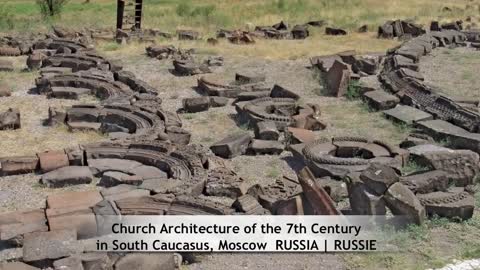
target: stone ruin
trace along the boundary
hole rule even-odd
[[[408,152],[400,148],[391,146],[385,142],[359,137],[335,137],[332,139],[321,139],[306,143],[294,145],[290,146],[292,153],[298,158],[304,161],[307,166],[309,167],[316,177],[331,177],[335,179],[341,179],[345,176],[350,173],[363,171],[372,164],[382,164],[399,169],[407,163],[408,159]]]
[[[368,58],[354,55],[354,52],[344,52],[336,55],[311,58],[312,66],[323,72],[323,76],[328,92],[335,96],[342,96],[347,94],[348,88],[352,81],[359,81],[359,93],[371,109],[382,111],[386,117],[400,123],[417,126],[424,133],[436,140],[445,140],[451,142],[451,147],[470,150],[480,152],[478,147],[480,115],[478,111],[478,101],[465,99],[459,100],[454,97],[449,97],[443,94],[433,86],[426,84],[418,66],[421,57],[438,47],[470,46],[476,41],[478,36],[471,31],[466,34],[457,30],[430,31],[405,42],[400,46],[388,51],[387,56],[367,56]]]
[[[396,122],[417,127],[400,146],[404,148],[392,147],[378,141],[372,141],[362,138],[335,138],[331,140],[323,139],[309,143],[289,146],[295,157],[302,158],[316,177],[328,177],[342,180],[347,183],[351,209],[343,212],[366,215],[384,215],[389,211],[394,215],[402,215],[408,217],[407,222],[421,224],[427,216],[438,216],[453,219],[468,219],[472,217],[474,206],[474,185],[479,169],[478,155],[480,115],[478,111],[478,101],[465,98],[460,100],[441,94],[439,90],[425,83],[418,64],[422,57],[438,47],[448,47],[469,46],[474,48],[479,36],[473,31],[459,31],[462,25],[442,27],[428,33],[412,28],[401,21],[396,21],[380,27],[380,32],[391,26],[396,28],[394,36],[401,37],[408,33],[410,39],[368,65],[358,65],[358,58],[353,53],[345,52],[332,56],[316,57],[311,59],[312,66],[324,73],[324,80],[330,93],[337,96],[345,95],[351,80],[359,80],[361,96],[371,109],[383,111],[386,117]],[[419,171],[406,175],[401,175],[400,170],[408,161],[412,161],[425,167],[425,171]],[[448,147],[467,150],[454,150],[437,145],[437,141],[448,141]],[[357,67],[372,67],[368,73]],[[380,172],[376,176],[373,172]]]
[[[146,48],[146,52],[149,57],[155,58],[160,60],[167,59],[172,59],[172,63],[174,67],[173,74],[180,76],[189,76],[214,72],[217,67],[223,66],[224,62],[223,57],[219,56],[211,56],[201,62],[194,58],[194,54],[195,50],[193,49],[186,50],[178,49],[173,46],[152,45]]]
[[[338,97],[346,95],[349,87],[352,81],[356,81],[374,75],[378,73],[383,57],[382,55],[376,54],[362,55],[364,56],[357,55],[355,51],[345,51],[334,55],[320,56],[310,58],[310,62],[313,68],[320,72],[326,91],[329,95]]]
[[[388,38],[386,39],[396,38],[405,40],[425,34],[426,32],[421,25],[416,24],[412,21],[408,20],[396,20],[392,21],[388,21],[384,24],[378,28],[378,37],[381,38]]]
[[[265,75],[261,74],[237,73],[233,82],[229,82],[222,78],[212,75],[203,76],[198,79],[198,84],[197,88],[202,94],[210,96],[215,96],[231,98],[237,98],[241,101],[249,100],[258,97],[265,97],[269,95],[269,88],[265,82],[266,78]],[[253,97],[249,97],[250,94]]]
[[[278,40],[291,39],[295,39],[299,40],[308,38],[310,35],[309,27],[322,27],[327,23],[324,21],[313,21],[303,24],[298,24],[291,27],[286,21],[281,21],[271,26],[256,26],[253,31],[235,30],[231,30],[221,29],[217,31],[217,39],[225,38],[235,44],[251,44],[255,43],[255,38],[278,39]],[[325,35],[345,35],[348,33],[344,30],[339,28],[329,27],[325,27]]]
[[[10,107],[7,111],[3,112],[0,113],[0,130],[17,129],[21,128],[21,121],[20,114],[19,110],[11,108]]]
[[[48,123],[54,125],[59,123],[65,124],[72,130],[94,130],[108,133],[111,138],[122,139],[154,139],[172,140],[179,143],[188,144],[191,135],[181,128],[181,122],[176,114],[161,109],[161,99],[157,97],[157,91],[145,82],[138,79],[130,72],[122,71],[121,67],[110,62],[90,51],[86,52],[81,50],[75,53],[67,54],[55,54],[42,60],[41,77],[36,80],[37,92],[52,98],[78,99],[81,95],[91,95],[101,100],[99,105],[76,105],[63,111],[50,107]]]
[[[235,105],[238,121],[245,123],[255,131],[255,138],[246,133],[231,135],[212,145],[211,149],[215,154],[224,158],[232,158],[244,154],[262,155],[266,154],[270,155],[281,154],[285,149],[285,145],[309,142],[315,138],[313,131],[322,130],[326,128],[326,124],[320,120],[320,110],[318,106],[310,104],[304,105],[299,105],[296,98],[288,97],[280,95],[278,90],[281,86],[275,85],[273,89],[270,97],[257,98],[249,101],[237,102]],[[283,94],[293,94],[289,90]]]
[[[153,45],[146,48],[146,52],[149,57],[155,58],[160,60],[167,59],[172,59],[187,60],[191,58],[191,54],[195,53],[194,52],[194,49],[184,50],[175,48],[175,47],[171,45],[169,46],[157,46]]]
[[[317,139],[313,131],[325,129],[318,104],[299,104],[299,96],[293,91],[279,85],[269,86],[264,75],[237,73],[234,82],[217,81],[214,75],[203,76],[198,81],[198,87],[205,97],[184,99],[184,111],[192,113],[228,105],[233,98],[239,119],[254,129],[254,138],[248,133],[234,134],[208,147],[190,144],[190,134],[182,128],[182,122],[176,113],[164,110],[156,90],[119,65],[97,54],[90,46],[75,39],[52,37],[34,40],[25,52],[30,55],[27,62],[30,69],[39,69],[41,76],[36,80],[37,92],[52,98],[78,99],[83,95],[95,96],[99,103],[72,106],[63,111],[50,107],[47,125],[66,124],[71,130],[92,129],[107,133],[107,141],[21,156],[0,157],[0,176],[34,173],[40,174],[40,184],[50,188],[58,188],[95,182],[102,190],[58,193],[48,196],[44,207],[0,214],[0,240],[9,246],[0,252],[0,257],[11,261],[0,266],[7,269],[36,269],[48,267],[82,269],[127,269],[132,262],[146,268],[150,263],[174,270],[179,258],[172,254],[93,254],[95,238],[100,236],[107,216],[138,215],[310,215],[370,215],[388,219],[404,216],[403,222],[421,224],[429,217],[437,216],[465,220],[472,217],[475,205],[473,186],[480,171],[479,156],[479,115],[463,102],[442,95],[425,83],[417,65],[422,56],[439,46],[471,46],[480,39],[473,31],[465,33],[453,30],[442,30],[420,35],[389,51],[387,55],[358,56],[351,52],[311,59],[312,64],[324,72],[328,87],[335,96],[344,96],[351,79],[372,83],[362,87],[363,98],[370,106],[383,111],[388,118],[415,126],[417,130],[398,147],[378,140],[355,137],[336,137],[329,139]],[[281,177],[269,185],[249,185],[223,161],[244,154],[262,155],[280,154],[286,150],[292,152],[294,159],[306,165],[297,175],[299,180]],[[157,58],[177,58],[170,48],[150,47],[146,52]],[[424,170],[402,175],[401,170],[410,161],[421,164]],[[9,115],[18,113],[13,108],[6,117],[0,116],[0,126],[14,127]],[[455,150],[435,145],[438,140],[448,140]],[[18,45],[8,46],[20,50]]]

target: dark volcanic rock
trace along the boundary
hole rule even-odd
[[[72,185],[87,184],[91,183],[93,179],[93,175],[89,168],[84,166],[71,166],[67,167],[63,167],[47,173],[42,176],[41,182],[49,187],[57,188]]]
[[[0,113],[0,130],[13,129],[17,129],[21,128],[20,115],[20,113],[18,109],[14,109],[10,108],[6,112]]]
[[[384,197],[387,203],[387,205],[394,215],[400,215],[405,216],[407,222],[411,222],[417,224],[421,224],[425,221],[426,217],[426,212],[424,207],[419,200],[414,194],[411,190],[401,183],[397,182],[391,186],[386,192]]]
[[[248,133],[243,133],[241,134],[231,135],[214,144],[210,148],[215,155],[225,158],[232,158],[244,154],[250,143],[252,139]]]

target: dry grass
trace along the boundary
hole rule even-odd
[[[43,126],[44,120],[48,118],[48,108],[53,107],[62,108],[86,101],[90,103],[95,101],[90,99],[77,101],[56,99],[48,99],[44,96],[27,94],[30,88],[34,87],[34,79],[39,75],[35,72],[29,72],[23,71],[25,67],[25,57],[19,57],[15,58],[9,58],[14,61],[15,72],[0,72],[0,80],[5,81],[13,90],[12,96],[0,98],[0,112],[4,112],[9,108],[16,108],[20,111],[22,128],[15,130],[6,130],[0,131],[0,156],[29,155],[42,151],[62,148],[79,144],[97,141],[104,137],[95,132],[69,132],[65,126],[55,128]]]
[[[434,219],[421,226],[413,226],[401,231],[393,232],[386,237],[388,242],[400,248],[399,252],[389,253],[383,252],[363,254],[350,254],[342,255],[349,269],[364,269],[381,270],[386,269],[393,270],[416,269],[421,270],[441,267],[456,260],[469,259],[478,259],[480,256],[480,216],[477,210],[472,219],[464,222],[453,222],[446,219]],[[477,206],[480,204],[480,196],[477,192],[476,198]]]
[[[477,88],[480,82],[480,78],[476,75],[477,71],[480,67],[480,55],[468,48],[459,48],[453,49],[441,48],[436,50],[429,56],[425,57],[424,61],[421,62],[421,69],[428,83],[438,86],[438,90],[450,96],[478,99],[480,99],[480,90]]]
[[[268,0],[264,1],[254,0],[229,0],[220,2],[212,0],[192,1],[166,0],[145,0],[144,20],[143,24],[145,28],[154,28],[174,33],[176,29],[183,28],[199,30],[205,38],[212,37],[219,28],[237,29],[260,25],[271,25],[284,19],[291,24],[301,24],[311,20],[325,20],[331,25],[349,30],[350,34],[343,37],[332,37],[323,35],[323,28],[311,28],[313,37],[300,41],[258,40],[256,46],[240,46],[222,42],[218,46],[212,47],[202,42],[161,41],[158,43],[190,47],[220,54],[228,54],[265,57],[272,59],[290,59],[335,53],[340,51],[354,49],[361,53],[376,51],[383,51],[395,45],[394,41],[379,40],[374,38],[377,27],[388,19],[405,19],[409,18],[426,25],[433,19],[444,21],[463,19],[471,15],[474,22],[478,22],[479,0],[450,0],[446,1],[426,0],[420,2],[412,0],[394,0],[390,1],[372,0],[343,0],[339,1],[321,0]],[[0,5],[9,15],[0,20],[0,31],[14,32],[19,31],[47,31],[52,24],[79,29],[84,27],[93,28],[114,28],[116,12],[115,1],[105,0],[96,0],[89,4],[83,4],[84,0],[72,0],[66,6],[62,16],[45,20],[41,18],[33,0],[4,0]],[[363,24],[368,25],[371,32],[364,34],[357,34],[353,31]],[[129,46],[121,48],[109,44],[109,50],[119,49],[128,53]],[[442,11],[443,7],[450,7],[451,11]],[[181,6],[187,11],[178,11]],[[467,5],[473,7],[467,9]],[[6,22],[7,18],[11,23]]]
[[[447,0],[443,1],[429,0],[420,1],[408,0],[393,0],[389,1],[375,0],[341,0],[337,1],[323,0],[234,0],[219,1],[211,0],[192,1],[184,0],[144,0],[145,9],[144,26],[152,28],[156,28],[171,31],[181,27],[191,28],[199,30],[206,34],[210,33],[220,27],[243,27],[247,24],[260,25],[271,25],[281,20],[286,20],[292,24],[304,23],[310,20],[325,20],[334,25],[352,30],[364,24],[375,26],[389,19],[400,18],[412,18],[421,23],[427,23],[434,18],[446,20],[456,19],[460,16],[477,15],[479,9],[465,9],[467,5],[473,5],[479,1],[461,0]],[[34,0],[2,0],[5,9],[10,15],[14,28],[25,27],[45,28],[52,23],[75,27],[114,27],[115,22],[116,2],[109,0],[96,0],[84,5],[84,0],[72,0],[66,5],[62,16],[46,22],[42,20]],[[446,6],[453,10],[446,12],[441,9]]]
[[[49,100],[42,96],[16,96],[18,95],[7,98],[1,98],[0,107],[0,113],[10,108],[16,108],[20,110],[22,128],[15,130],[5,130],[0,132],[2,138],[0,141],[0,156],[25,155],[31,155],[46,150],[59,149],[84,143],[94,142],[103,139],[103,136],[95,132],[69,132],[65,126],[61,126],[55,128],[42,126],[43,121],[48,118],[48,110],[49,106],[60,107],[72,105],[78,102],[53,99]]]
[[[186,41],[158,39],[154,42],[159,45],[174,45],[175,47],[184,49],[195,48],[198,54],[229,55],[251,57],[259,57],[267,59],[294,59],[310,57],[320,55],[326,55],[348,50],[354,50],[360,53],[382,52],[399,44],[396,40],[377,39],[373,33],[360,34],[354,33],[347,36],[330,36],[324,35],[318,32],[314,32],[312,36],[305,40],[275,40],[257,39],[255,44],[251,45],[236,45],[222,39],[218,44],[214,46],[210,45],[203,41]],[[107,55],[117,55],[119,54],[128,56],[145,53],[146,44],[142,43],[133,42],[124,46],[114,46],[112,42],[99,42],[97,47]]]
[[[330,137],[339,136],[344,136],[348,133],[348,136],[357,136],[378,139],[389,143],[393,145],[398,145],[407,136],[409,129],[403,126],[399,126],[392,124],[392,122],[383,117],[382,112],[370,112],[367,106],[360,101],[349,101],[342,99],[331,98],[327,103],[322,105],[322,120],[329,124],[327,128],[323,131],[319,135]]]

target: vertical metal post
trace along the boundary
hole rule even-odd
[[[117,0],[117,29],[122,29],[123,25],[124,8],[125,4],[124,0]]]

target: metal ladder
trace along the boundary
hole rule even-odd
[[[141,29],[142,13],[142,4],[143,0],[117,0],[117,29],[126,30]]]

